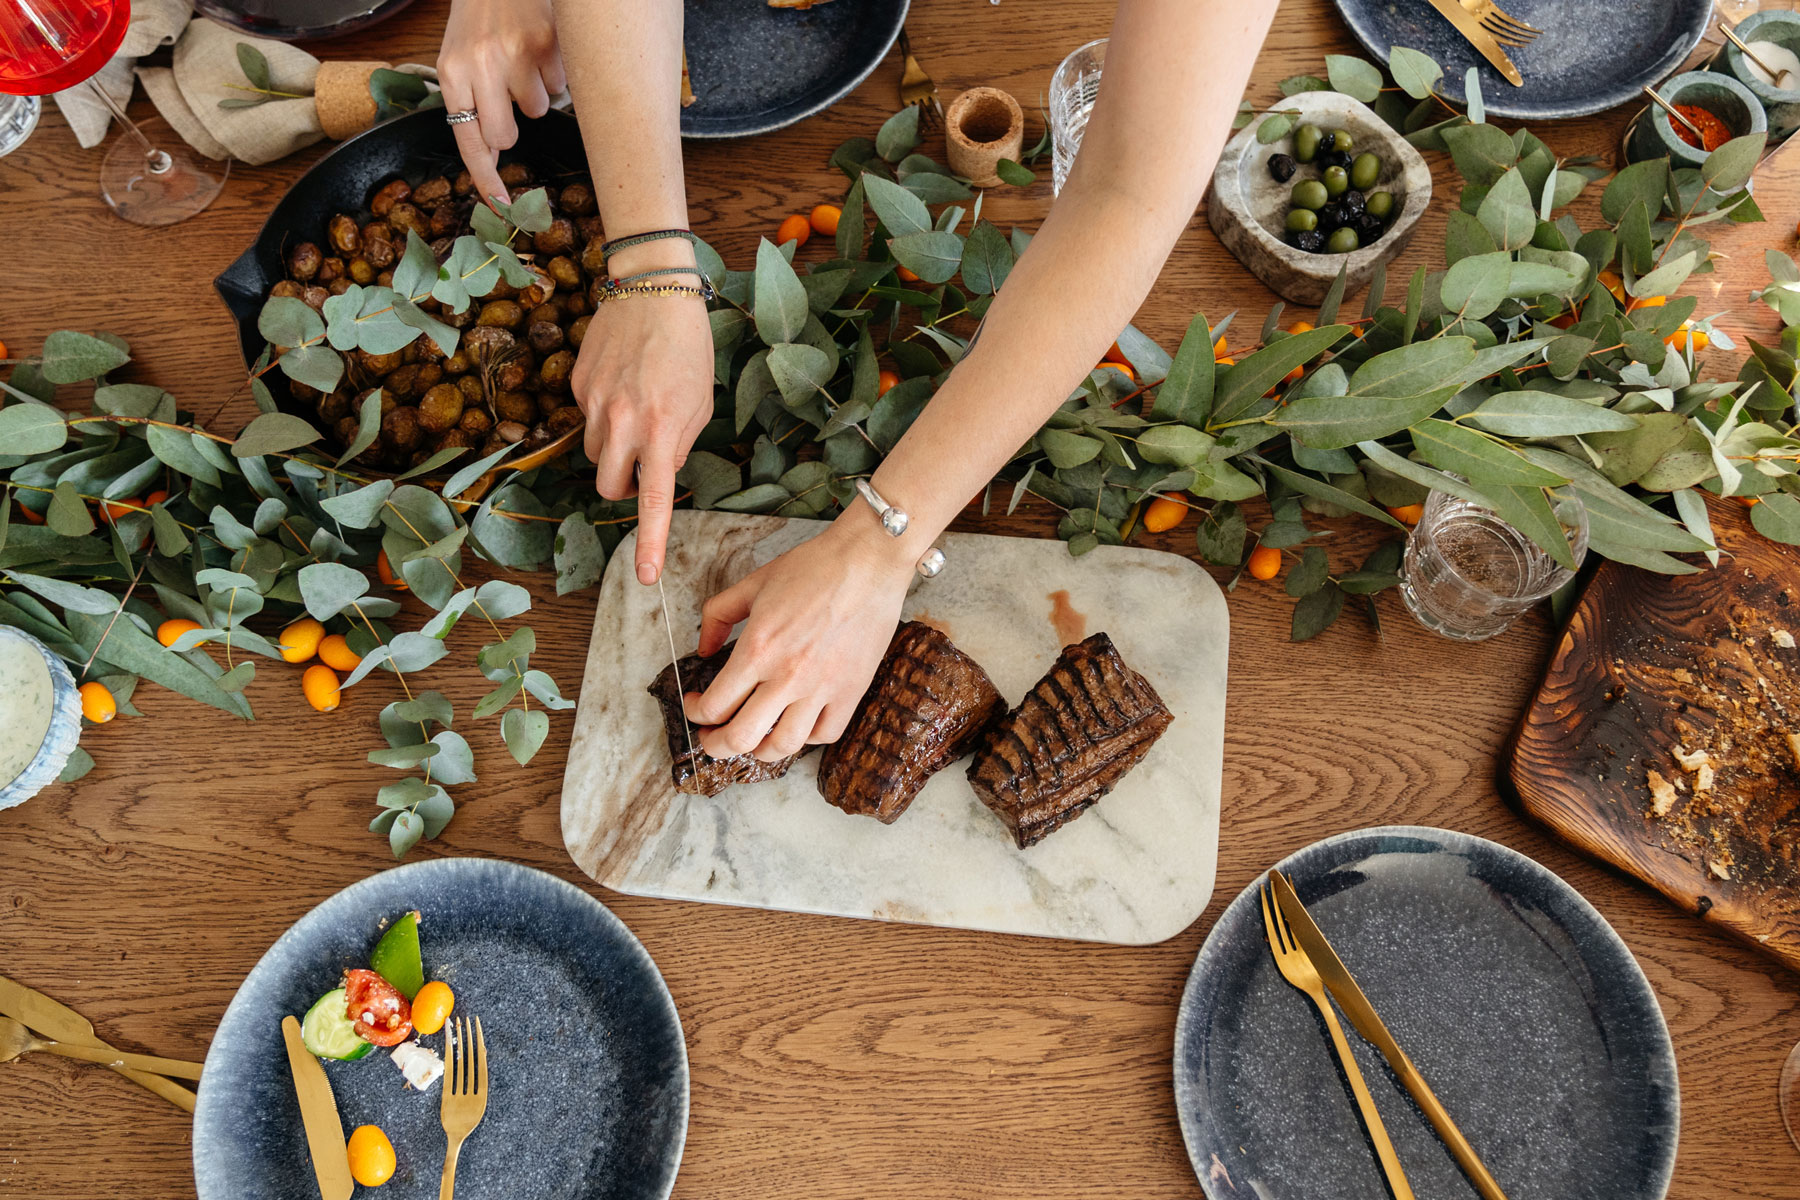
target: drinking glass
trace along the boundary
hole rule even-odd
[[[1433,492],[1426,502],[1422,518],[1409,537],[1402,570],[1401,595],[1420,624],[1443,636],[1462,641],[1484,640],[1505,631],[1526,609],[1567,582],[1574,574],[1490,509],[1443,492]],[[1567,536],[1575,563],[1578,567],[1587,549],[1588,521],[1584,506],[1571,488],[1550,491],[1552,510]]]
[[[1787,1059],[1781,1074],[1778,1091],[1780,1109],[1785,1127],[1796,1148],[1800,1150],[1800,1044],[1796,1044]]]
[[[1049,116],[1052,141],[1053,167],[1053,194],[1059,194],[1066,182],[1098,92],[1107,43],[1104,37],[1081,46],[1067,56],[1053,74],[1049,91]]]
[[[130,21],[130,0],[0,0],[0,98],[25,97],[35,106],[36,98],[85,84],[122,125],[127,133],[115,141],[101,164],[101,196],[123,219],[145,225],[168,225],[202,211],[220,192],[230,164],[213,167],[180,146],[170,152],[162,149],[127,115],[106,89],[91,79],[117,52]],[[0,154],[17,146],[30,131],[36,112],[20,113],[14,103],[0,102]]]
[[[0,94],[0,158],[21,146],[34,129],[41,113],[41,101],[36,96],[28,97]]]
[[[1760,0],[1715,0],[1715,9],[1719,17],[1734,25],[1761,9]]]

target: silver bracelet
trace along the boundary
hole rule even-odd
[[[906,512],[890,504],[878,493],[867,479],[859,478],[853,481],[858,493],[878,515],[883,529],[891,537],[898,538],[904,534],[908,527],[910,518]],[[933,578],[943,570],[946,560],[942,550],[934,546],[923,555],[915,566],[917,571],[923,578]]]

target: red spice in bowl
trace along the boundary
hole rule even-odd
[[[1697,105],[1687,104],[1675,104],[1674,109],[1700,132],[1700,140],[1696,141],[1694,132],[1680,121],[1671,121],[1671,126],[1679,137],[1686,143],[1709,153],[1717,149],[1732,138],[1731,130],[1724,121],[1710,111]]]

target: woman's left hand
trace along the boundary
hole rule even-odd
[[[689,697],[686,709],[707,755],[724,757],[753,752],[760,760],[775,761],[800,752],[808,744],[833,742],[842,734],[891,641],[912,574],[912,564],[897,560],[866,512],[845,515],[862,523],[848,526],[842,517],[828,531],[794,548],[705,603],[699,649],[703,656],[719,651],[737,622],[749,618],[728,663],[703,695]]]

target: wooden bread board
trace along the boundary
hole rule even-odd
[[[1756,534],[1742,504],[1708,499],[1721,554],[1720,567],[1674,578],[1606,561],[1587,585],[1552,656],[1544,683],[1525,713],[1508,754],[1508,781],[1520,807],[1583,851],[1649,884],[1668,898],[1800,971],[1800,765],[1785,736],[1800,725],[1800,552]],[[1655,815],[1650,771],[1676,790],[1666,813]],[[1707,790],[1698,768],[1683,767],[1676,748],[1691,757],[1705,751],[1715,778]]]

